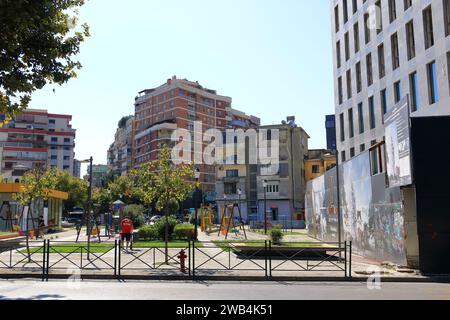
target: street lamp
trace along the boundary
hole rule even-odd
[[[265,233],[267,236],[267,200],[266,196],[267,186],[267,180],[263,180],[264,196],[264,227]]]
[[[92,198],[92,189],[93,169],[93,158],[91,155],[90,159],[80,161],[80,163],[89,163],[89,182],[88,195],[87,212],[86,221],[86,225],[88,236],[88,242],[87,246],[88,246],[87,254],[87,258],[89,261],[90,255],[90,236],[91,238],[90,221],[91,206]]]

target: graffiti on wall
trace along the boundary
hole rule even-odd
[[[352,241],[355,251],[363,256],[381,261],[385,260],[402,264],[406,263],[404,219],[402,210],[400,188],[386,188],[386,174],[371,176],[370,163],[370,152],[365,152],[340,166],[340,190],[343,240]],[[334,168],[322,176],[308,183],[306,199],[306,211],[309,234],[314,237],[323,241],[338,241],[338,223],[336,205],[334,201],[337,197],[336,169]]]

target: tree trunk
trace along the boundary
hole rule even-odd
[[[31,255],[29,243],[29,216],[30,212],[32,215],[31,207],[31,203],[30,201],[28,208],[29,208],[27,212],[26,219],[25,229],[27,230],[25,231],[26,237],[26,246],[28,261],[28,263],[31,263]],[[25,210],[25,209],[26,208],[22,209]]]
[[[167,208],[163,209],[165,210],[165,262],[168,266],[169,262],[168,256],[169,258],[168,250],[169,232],[168,214],[168,212]]]

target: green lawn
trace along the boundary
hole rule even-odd
[[[82,253],[80,252],[87,253],[87,243],[81,243],[79,244],[75,243],[63,243],[58,244],[56,243],[50,245],[50,253]],[[114,250],[114,243],[91,243],[89,252],[94,253],[105,253],[109,251]],[[165,248],[165,243],[161,241],[140,241],[133,244],[133,248]],[[173,241],[168,243],[168,248],[177,248],[184,249],[188,247],[187,241]],[[43,253],[43,247],[30,247],[30,253],[35,254],[39,253]],[[200,243],[196,243],[196,247],[200,247],[204,246]],[[20,251],[25,254],[28,250],[24,249]]]
[[[265,242],[249,241],[242,242],[220,241],[212,241],[216,246],[223,249],[223,250],[228,251],[237,247],[241,247],[245,246],[250,247],[265,247]],[[287,247],[311,248],[318,248],[327,247],[328,245],[323,243],[317,242],[287,242],[285,243],[281,243],[280,245],[276,245],[272,243],[272,248]]]
[[[0,231],[0,235],[17,234],[15,233],[17,232],[4,232]]]

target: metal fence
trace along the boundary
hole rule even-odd
[[[279,277],[298,277],[314,271],[315,276],[325,275],[325,272],[334,272],[344,277],[351,277],[352,242],[311,244],[285,243],[276,245],[271,241],[223,241],[201,242],[189,241],[170,244],[167,249],[163,246],[145,242],[135,242],[132,248],[126,248],[121,241],[97,243],[81,243],[48,240],[30,241],[28,250],[25,242],[12,246],[0,245],[0,276],[20,274],[39,274],[44,281],[52,277],[77,272],[81,275],[117,277],[149,277],[156,276],[161,278],[180,277],[188,279],[223,277],[260,277],[273,280]]]

